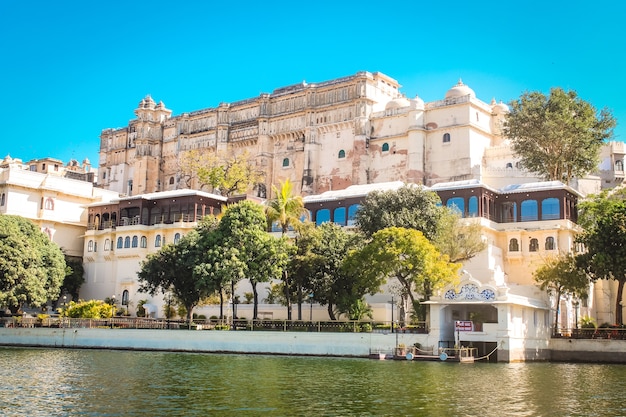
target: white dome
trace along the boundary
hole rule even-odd
[[[476,97],[475,93],[471,88],[464,84],[460,78],[457,84],[450,89],[445,95],[445,99],[460,97],[469,95],[473,98]]]
[[[412,99],[410,100],[412,108],[420,110],[424,110],[425,106],[425,104],[423,100],[418,96],[417,95]]]
[[[386,104],[385,108],[386,110],[407,107],[410,105],[410,101],[403,97],[399,97],[397,98],[392,100]]]
[[[510,109],[509,109],[508,105],[507,105],[501,101],[497,104],[492,104],[492,109],[493,113],[497,115],[507,113],[509,113]]]

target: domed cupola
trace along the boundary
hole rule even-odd
[[[445,96],[445,99],[455,98],[462,97],[470,95],[472,99],[476,97],[475,93],[471,88],[464,84],[460,78],[458,83],[450,89],[448,91]]]
[[[412,108],[418,110],[424,110],[425,108],[425,104],[423,100],[418,96],[417,95],[412,99],[410,100]]]
[[[408,107],[410,104],[409,100],[404,97],[398,97],[388,102],[385,107],[385,110],[396,109],[401,108]]]
[[[508,105],[507,105],[501,101],[499,101],[501,102],[496,104],[496,102],[494,98],[491,103],[490,103],[492,107],[492,111],[494,115],[499,115],[509,113],[510,109],[509,109]]]

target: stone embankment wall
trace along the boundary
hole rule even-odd
[[[396,342],[411,346],[418,342],[424,346],[426,335],[406,334],[362,333],[275,332],[265,331],[223,331],[126,329],[52,328],[0,328],[0,345],[69,348],[87,348],[213,352],[326,356],[364,357],[376,352],[391,353]]]
[[[550,344],[550,349],[551,353],[550,357],[550,361],[600,363],[617,363],[626,364],[626,340],[596,339],[564,339],[551,339]]]
[[[414,346],[415,342],[436,352],[437,341],[429,341],[428,335],[411,334],[287,332],[257,331],[157,330],[144,329],[65,328],[0,328],[0,346],[112,349],[137,350],[153,350],[221,353],[295,355],[357,357],[367,357],[371,354],[380,353],[391,353],[396,345]],[[626,340],[573,339],[550,339],[547,359],[552,361],[602,363],[626,363]]]

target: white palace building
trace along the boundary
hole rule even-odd
[[[477,344],[484,350],[500,345],[509,352],[508,360],[541,359],[547,345],[555,313],[554,302],[533,283],[532,272],[549,256],[572,250],[577,224],[577,202],[586,195],[621,184],[625,151],[622,143],[612,142],[604,146],[600,168],[592,176],[569,183],[543,182],[521,168],[500,128],[509,107],[492,99],[489,103],[479,100],[471,88],[459,81],[434,102],[404,97],[397,81],[381,73],[360,72],[353,75],[319,83],[302,83],[277,89],[257,97],[173,116],[170,110],[147,95],[135,110],[135,117],[123,128],[102,130],[97,188],[81,190],[82,200],[76,202],[75,230],[67,231],[73,243],[82,242],[86,281],[81,290],[81,299],[103,299],[114,295],[131,307],[145,298],[161,312],[164,299],[138,293],[137,273],[141,261],[165,243],[174,242],[196,225],[201,216],[219,211],[227,199],[214,190],[200,189],[197,183],[185,184],[179,170],[181,156],[187,151],[236,155],[247,151],[266,178],[249,191],[248,198],[271,199],[272,186],[290,178],[317,223],[331,221],[350,227],[359,203],[370,191],[396,188],[404,184],[420,184],[438,193],[444,204],[458,206],[467,222],[480,222],[488,248],[463,266],[459,285],[446,289],[430,299],[429,345],[460,340]],[[616,289],[610,282],[597,282],[588,300],[563,300],[558,310],[561,327],[574,328],[578,317],[591,315],[600,323],[614,321],[613,300]],[[45,201],[66,201],[68,187],[48,190],[32,182],[31,188],[10,182],[11,168],[0,165],[0,213],[7,213],[17,190],[43,197],[34,199],[30,216],[49,228]],[[376,320],[389,320],[400,311],[391,305],[389,290],[370,298]],[[287,316],[282,306],[260,305],[265,317],[282,318]],[[455,321],[474,321],[476,326],[455,335]],[[245,305],[239,305],[240,315],[252,318]],[[315,319],[325,319],[323,308],[315,309]],[[250,291],[242,283],[237,291]]]

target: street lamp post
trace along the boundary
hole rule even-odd
[[[312,324],[312,307],[314,294],[312,293],[309,294],[310,312],[310,321]]]
[[[395,303],[394,298],[392,295],[390,305],[391,303],[391,324],[390,329],[391,327],[391,333],[394,333],[394,307]]]
[[[67,314],[66,311],[66,305],[67,297],[65,294],[63,297],[63,306],[61,318],[61,326],[62,328],[65,327],[64,324],[63,316]]]

